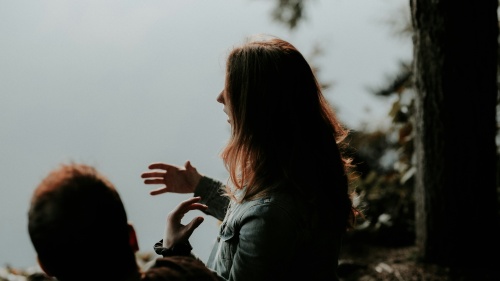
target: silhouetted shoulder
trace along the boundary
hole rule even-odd
[[[171,257],[164,257],[156,259],[154,263],[147,271],[143,273],[141,280],[144,281],[214,281],[220,280],[214,272],[207,268],[203,262],[193,257],[179,256],[173,256]]]

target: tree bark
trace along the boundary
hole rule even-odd
[[[417,170],[415,191],[416,207],[416,242],[422,261],[448,266],[455,272],[477,272],[478,268],[490,275],[497,274],[500,266],[500,239],[498,206],[496,148],[495,138],[497,129],[496,116],[497,92],[498,0],[467,1],[463,0],[410,0],[414,35],[414,76],[416,89],[415,144]]]

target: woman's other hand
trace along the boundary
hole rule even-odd
[[[182,202],[173,210],[168,214],[166,224],[165,236],[163,240],[163,247],[170,248],[175,245],[179,243],[186,242],[192,234],[195,229],[203,222],[204,218],[200,216],[194,218],[187,225],[183,225],[181,221],[185,214],[192,210],[198,210],[203,211],[207,209],[207,205],[202,204],[197,202],[201,201],[201,197],[193,197]]]
[[[145,172],[141,174],[141,178],[145,179],[144,183],[148,185],[153,184],[161,184],[162,186],[149,192],[152,195],[156,195],[168,192],[179,193],[193,193],[200,180],[202,175],[198,173],[196,169],[191,165],[190,161],[187,161],[184,166],[179,166],[163,163],[153,163],[148,166],[149,169],[154,171]]]

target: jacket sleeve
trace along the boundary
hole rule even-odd
[[[191,252],[192,247],[188,240],[187,242],[176,245],[170,249],[163,247],[163,239],[154,244],[154,251],[159,255],[163,256],[164,258],[174,256],[187,256],[195,259],[199,261],[204,265],[203,261],[198,257]],[[215,280],[223,281],[227,281],[223,277],[219,276],[217,272],[209,268],[207,268],[213,275]],[[208,281],[208,276],[207,279]]]
[[[154,244],[154,250],[158,255],[162,255],[163,257],[174,256],[187,256],[196,257],[191,253],[192,247],[188,240],[186,243],[180,243],[173,246],[175,247],[167,248],[163,247],[163,239]]]
[[[223,195],[222,196],[224,185],[222,182],[213,179],[205,176],[203,176],[200,181],[194,192],[194,196],[201,196],[201,203],[206,204],[209,208],[203,212],[212,216],[221,221],[223,220],[229,203],[229,198]]]

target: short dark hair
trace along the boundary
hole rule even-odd
[[[68,278],[74,280],[85,272],[108,271],[115,265],[122,269],[133,266],[137,267],[134,250],[129,246],[129,229],[126,212],[120,196],[111,182],[94,168],[88,165],[71,163],[62,165],[48,174],[34,191],[28,215],[28,228],[30,237],[42,265],[60,280]],[[104,254],[99,251],[109,251],[113,252],[113,257]],[[113,276],[120,276],[124,272],[113,272]]]

